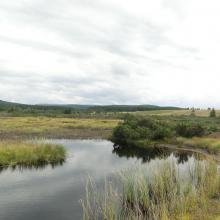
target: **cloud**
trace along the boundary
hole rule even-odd
[[[153,1],[139,0],[113,0],[109,1],[95,0],[50,0],[46,1],[40,0],[13,0],[0,2],[0,26],[1,30],[0,39],[0,99],[28,103],[59,103],[106,104],[153,104],[187,106],[205,106],[212,105],[220,108],[220,101],[218,101],[218,83],[219,68],[220,34],[217,30],[219,17],[218,10],[220,3],[214,0],[212,5],[198,0],[157,0]]]

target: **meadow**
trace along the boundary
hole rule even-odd
[[[49,138],[107,138],[111,133],[113,128],[118,124],[119,120],[113,119],[90,119],[82,118],[84,119],[74,118],[62,118],[40,117],[0,117],[0,137],[5,139],[42,137]]]
[[[208,117],[210,111],[206,110],[196,110],[193,117],[191,116],[192,110],[148,110],[150,111],[124,112],[113,112],[83,113],[84,115],[78,116],[69,114],[67,115],[60,114],[57,116],[52,117],[42,116],[34,116],[24,115],[19,117],[13,116],[7,113],[1,112],[0,117],[0,137],[5,139],[6,138],[30,138],[35,137],[58,138],[102,138],[107,139],[111,134],[113,128],[117,126],[119,122],[121,122],[127,114],[132,115],[146,117],[158,117],[162,121],[170,121],[170,123],[177,121],[198,121],[204,124],[208,124],[211,129],[216,130],[216,128],[220,127],[220,120],[211,119]],[[216,109],[216,114],[220,116],[220,111]]]
[[[159,110],[141,111],[130,113],[132,114],[140,116],[149,116],[153,115],[164,116],[188,116],[192,115],[192,110],[188,109],[182,109],[178,110]],[[195,109],[193,114],[195,115],[193,116],[204,117],[209,117],[210,111],[211,110],[205,109]],[[220,110],[216,110],[216,116],[220,116]]]

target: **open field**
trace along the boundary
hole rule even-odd
[[[30,137],[28,138],[35,137],[60,138],[106,138],[110,135],[113,128],[118,124],[119,120],[101,119],[84,119],[62,118],[38,117],[2,117],[0,120],[0,138],[9,138]]]
[[[142,111],[130,113],[132,114],[144,116],[156,115],[165,116],[173,115],[174,116],[190,116],[192,114],[192,110],[155,110],[151,111]],[[195,116],[204,117],[208,117],[210,112],[210,110],[195,110]],[[216,110],[216,116],[220,116],[220,110]]]
[[[78,118],[56,117],[0,117],[0,138],[30,138],[35,137],[58,138],[108,138],[111,134],[112,130],[121,120],[126,114],[124,113],[114,113],[114,116],[105,113],[102,118]],[[195,115],[201,117],[190,117],[191,113],[191,110],[155,110],[153,111],[148,111],[136,112],[128,113],[138,116],[146,116],[160,117],[159,121],[160,120],[173,122],[178,120],[179,121],[191,121],[193,122],[198,121],[204,124],[208,124],[211,130],[216,130],[216,128],[220,127],[220,120],[214,119],[209,118],[209,110],[196,110]],[[220,110],[216,110],[217,115],[220,115]],[[121,119],[115,119],[120,117]]]
[[[60,163],[64,161],[66,156],[66,152],[63,146],[55,144],[43,143],[35,143],[20,141],[0,141],[0,167],[2,168],[6,166],[28,166],[26,167],[33,166],[39,166],[52,163],[50,164]]]

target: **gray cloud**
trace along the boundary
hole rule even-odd
[[[39,50],[48,51],[53,53],[57,53],[63,55],[72,57],[77,59],[78,58],[84,58],[88,57],[88,54],[84,54],[76,51],[75,52],[71,50],[66,49],[61,47],[58,47],[54,45],[46,44],[41,42],[31,41],[21,39],[17,39],[3,36],[0,35],[0,41],[3,41],[11,43],[16,44],[27,47],[30,47]]]
[[[149,16],[151,3],[140,0],[132,7],[133,1],[129,1],[124,5],[122,1],[82,0],[13,0],[5,2],[0,2],[0,27],[2,31],[0,35],[0,46],[4,49],[0,50],[0,99],[14,100],[31,103],[43,103],[47,102],[54,103],[60,102],[108,104],[119,103],[117,104],[140,103],[147,102],[157,104],[164,103],[168,104],[177,103],[175,98],[169,98],[171,93],[168,88],[175,77],[177,94],[181,97],[185,96],[182,85],[175,76],[179,74],[189,76],[205,58],[201,55],[201,48],[196,45],[191,44],[173,35],[180,25],[187,20],[187,14],[182,7],[182,0],[175,1],[157,0],[158,9],[153,9],[156,13]],[[138,7],[141,3],[146,10],[146,14]],[[163,83],[155,81],[162,79]],[[170,20],[165,16],[171,16]],[[5,90],[11,90],[8,94]]]

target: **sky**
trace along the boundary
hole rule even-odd
[[[220,85],[220,0],[214,0],[118,0],[12,0],[8,1],[0,0],[0,99],[2,100],[33,104],[71,103],[78,104],[153,104],[165,106],[196,107],[213,107],[220,108],[220,99],[219,95]]]

